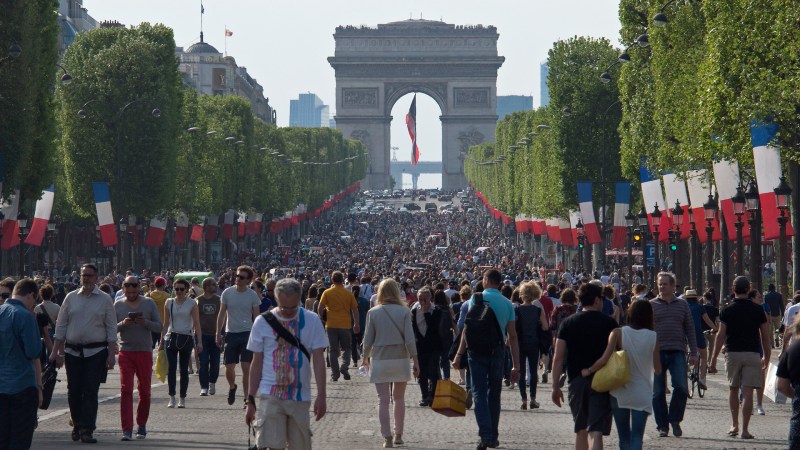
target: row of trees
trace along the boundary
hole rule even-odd
[[[650,170],[682,173],[685,169],[710,168],[713,161],[721,159],[738,160],[743,171],[752,173],[753,155],[749,129],[751,120],[780,122],[778,141],[784,164],[795,169],[788,172],[795,177],[800,145],[800,81],[797,55],[800,51],[800,3],[783,0],[676,0],[620,0],[621,49],[616,49],[608,41],[579,37],[557,42],[548,54],[550,105],[536,111],[511,115],[498,125],[496,143],[470,148],[464,172],[491,203],[508,215],[523,213],[541,217],[564,216],[565,210],[577,207],[576,181],[593,181],[595,205],[604,194],[608,204],[613,202],[613,182],[623,178],[638,186],[640,165],[644,160]],[[654,19],[661,12],[667,19],[666,26],[659,26]],[[630,62],[625,63],[618,59],[623,52]],[[549,125],[549,130],[539,131],[538,124]],[[604,84],[599,77],[602,72],[608,73]]]
[[[327,198],[365,176],[367,164],[366,150],[362,143],[344,139],[336,129],[274,128],[255,118],[249,100],[233,96],[200,96],[192,89],[183,87],[177,65],[173,32],[167,26],[144,24],[131,28],[102,28],[77,35],[60,62],[69,72],[73,81],[66,85],[56,82],[55,34],[45,41],[52,51],[44,56],[34,54],[36,48],[24,32],[15,33],[0,26],[0,37],[17,35],[26,52],[14,61],[0,62],[0,97],[4,104],[0,113],[4,126],[0,127],[5,165],[3,195],[7,197],[17,185],[21,188],[24,208],[30,212],[42,189],[55,181],[56,195],[53,214],[65,219],[92,219],[95,211],[91,182],[109,181],[115,217],[187,214],[193,223],[200,216],[221,214],[228,209],[267,213],[267,217],[279,215],[301,203],[311,210],[321,206]],[[40,21],[56,26],[53,1],[16,2],[12,10],[21,12],[33,27],[32,6],[37,4]],[[30,87],[20,92],[27,72],[42,84],[34,98]]]

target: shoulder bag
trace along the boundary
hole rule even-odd
[[[624,349],[623,349],[612,353],[605,365],[594,374],[591,387],[595,392],[608,392],[623,386],[631,381],[629,357]]]
[[[270,326],[278,335],[280,339],[284,339],[287,343],[300,349],[301,352],[307,357],[309,361],[311,360],[310,353],[306,347],[299,341],[299,339],[283,326],[277,318],[269,311],[261,314]]]

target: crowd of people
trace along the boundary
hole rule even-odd
[[[257,429],[258,448],[311,448],[310,410],[317,421],[326,414],[326,384],[351,381],[351,371],[364,371],[375,386],[383,447],[403,446],[407,383],[418,380],[420,407],[431,407],[439,380],[452,380],[467,390],[466,408],[473,408],[481,449],[499,447],[500,393],[503,386],[519,389],[521,410],[540,408],[537,390],[549,383],[554,405],[568,404],[573,417],[576,449],[600,448],[615,422],[621,450],[641,448],[648,418],[652,414],[659,437],[680,436],[689,391],[686,373],[695,364],[704,390],[706,370],[716,372],[719,355],[724,352],[730,400],[731,435],[751,440],[750,413],[765,414],[761,400],[776,329],[785,328],[783,352],[778,369],[778,389],[792,399],[800,385],[800,344],[788,345],[795,330],[800,294],[784,310],[781,296],[771,289],[764,295],[751,289],[746,277],[737,277],[733,284],[734,298],[719,311],[712,291],[700,296],[694,289],[681,290],[673,273],[660,272],[653,292],[642,284],[627,287],[611,274],[585,274],[545,269],[544,258],[521,249],[483,214],[345,214],[331,218],[310,234],[277,252],[249,259],[202,279],[174,278],[175,272],[112,273],[102,278],[95,265],[87,264],[57,284],[43,277],[0,280],[0,337],[0,355],[0,448],[29,448],[43,395],[42,370],[48,366],[66,369],[72,441],[95,443],[98,391],[109,370],[119,363],[121,440],[146,439],[155,352],[163,352],[167,365],[168,408],[187,408],[191,372],[199,372],[199,396],[214,396],[222,363],[229,406],[243,400],[246,421]],[[626,352],[631,380],[609,392],[593,389],[593,378],[620,349]],[[800,400],[795,400],[788,444],[800,447]],[[140,394],[134,415],[134,385]],[[312,374],[317,396],[311,396]]]

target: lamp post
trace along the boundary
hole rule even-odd
[[[633,254],[632,250],[633,242],[632,243],[633,235],[633,228],[637,218],[635,214],[629,209],[628,213],[625,215],[625,219],[627,228],[627,245],[628,259],[627,263],[628,269],[628,284],[631,291],[633,287]]]
[[[671,210],[672,222],[674,225],[674,230],[673,234],[674,238],[672,245],[671,243],[673,266],[673,272],[677,275],[681,273],[679,269],[679,257],[678,252],[680,248],[681,236],[681,228],[684,222],[684,212],[678,201],[676,200],[675,208]],[[680,268],[684,267],[681,262]]]
[[[660,232],[659,230],[662,214],[659,208],[658,204],[655,204],[653,213],[651,213],[651,216],[653,224],[654,246],[654,277],[661,269],[659,236]]]
[[[736,190],[736,194],[732,197],[733,209],[737,219],[735,224],[737,245],[737,254],[735,270],[737,277],[744,274],[743,262],[744,256],[743,225],[742,217],[745,212],[746,200],[740,184]]]
[[[17,218],[19,229],[20,230],[19,235],[20,240],[19,247],[19,274],[20,280],[24,275],[24,237],[27,233],[27,227],[28,217],[23,213],[25,212],[20,211]]]
[[[643,205],[638,215],[639,227],[641,235],[642,241],[642,246],[641,246],[643,253],[642,263],[643,271],[642,282],[649,288],[650,286],[648,282],[647,258],[645,253],[646,249],[648,233],[648,219],[646,210]]]
[[[47,227],[49,245],[48,246],[48,273],[49,277],[52,277],[54,272],[53,273],[54,260],[53,256],[54,246],[54,240],[56,232],[56,223],[52,220],[48,222]]]
[[[779,243],[777,257],[776,281],[779,287],[779,290],[783,298],[787,298],[788,293],[788,289],[786,267],[787,262],[786,259],[786,225],[789,219],[787,212],[789,205],[789,200],[792,190],[787,183],[785,177],[781,176],[779,185],[773,189],[776,199],[776,204],[780,214],[778,218],[779,230]]]
[[[583,249],[584,245],[585,229],[580,217],[576,225],[576,229],[578,241],[579,268],[580,272],[583,273]]]
[[[121,235],[119,247],[117,266],[117,270],[121,272],[124,268],[125,264],[127,249],[126,241],[128,224],[128,220],[124,216],[119,219],[119,230]]]
[[[761,290],[762,284],[762,256],[761,235],[760,198],[755,180],[751,180],[748,188],[745,193],[746,208],[748,212],[748,223],[750,227],[750,274],[751,284],[754,289]]]
[[[707,223],[706,230],[707,235],[706,258],[706,284],[707,288],[711,288],[713,285],[713,232],[714,228],[712,222],[716,216],[718,208],[717,203],[713,195],[709,194],[707,202],[703,205],[704,213],[704,217]]]
[[[690,231],[690,238],[689,242],[690,246],[689,250],[690,256],[690,278],[692,286],[697,291],[701,290],[702,283],[701,258],[700,254],[699,235],[694,215],[691,212],[688,216],[691,228]]]

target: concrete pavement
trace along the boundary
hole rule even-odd
[[[186,409],[167,409],[167,386],[158,382],[152,389],[153,398],[148,428],[148,438],[142,441],[120,442],[118,374],[115,370],[109,373],[108,383],[101,388],[97,431],[94,435],[100,442],[87,448],[102,449],[132,447],[144,449],[244,449],[247,445],[247,433],[242,406],[243,390],[239,387],[236,405],[230,406],[226,404],[227,384],[222,375],[217,384],[217,396],[199,397],[199,379],[192,374]],[[705,397],[690,399],[683,425],[684,438],[658,438],[652,418],[648,421],[644,448],[668,449],[679,448],[706,449],[737,448],[779,449],[785,448],[791,404],[777,405],[765,398],[766,415],[752,417],[751,431],[757,438],[751,442],[726,436],[730,423],[724,372],[708,376],[709,388]],[[377,399],[373,386],[352,371],[352,381],[328,382],[328,414],[319,422],[311,422],[315,448],[356,450],[381,448],[382,443],[376,409]],[[519,394],[517,389],[504,388],[502,396],[503,410],[500,425],[501,449],[567,449],[573,446],[572,420],[568,408],[557,408],[550,399],[550,385],[540,385],[538,399],[541,409],[525,411],[519,409]],[[472,411],[462,418],[449,418],[417,405],[420,396],[418,386],[411,382],[406,393],[407,409],[403,449],[456,449],[473,448],[477,440],[477,429]],[[58,385],[50,411],[42,411],[41,422],[35,434],[33,449],[54,449],[77,448],[87,444],[71,443],[66,406],[66,380]],[[616,448],[616,430],[605,440],[606,448]],[[66,377],[62,369],[60,376],[64,381]]]

